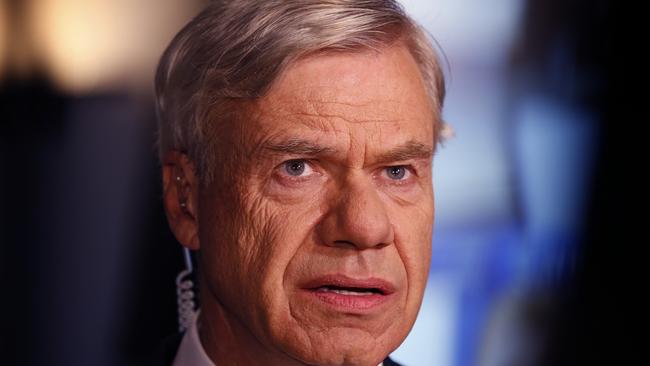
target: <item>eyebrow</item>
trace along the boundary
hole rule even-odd
[[[398,161],[402,161],[414,159],[430,159],[433,154],[433,148],[423,143],[411,140],[400,146],[398,146],[386,152],[379,155],[376,160],[376,163],[389,163]]]
[[[263,149],[279,153],[284,153],[298,155],[317,155],[327,153],[334,153],[336,150],[332,148],[319,145],[310,141],[299,139],[291,139],[287,141],[276,143],[267,142],[263,145]]]

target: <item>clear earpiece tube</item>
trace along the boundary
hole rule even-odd
[[[183,249],[185,264],[185,269],[179,273],[176,278],[177,296],[178,316],[179,332],[185,332],[189,327],[194,317],[196,304],[195,303],[194,284],[191,278],[193,272],[193,268],[189,249],[185,248]]]

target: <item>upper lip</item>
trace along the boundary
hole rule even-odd
[[[378,291],[383,295],[388,295],[395,292],[395,286],[389,281],[379,278],[355,279],[342,274],[331,274],[329,275],[325,275],[309,280],[303,284],[302,288],[310,290],[314,290],[320,287],[328,286],[352,289],[369,290],[374,290]]]

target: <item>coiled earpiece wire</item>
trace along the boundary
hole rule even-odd
[[[184,259],[185,265],[185,269],[180,272],[176,278],[177,295],[178,317],[179,332],[185,332],[190,326],[194,318],[196,307],[194,288],[194,284],[191,278],[193,273],[193,268],[190,250],[187,248],[183,248]]]

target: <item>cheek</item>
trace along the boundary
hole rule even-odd
[[[241,251],[237,256],[241,258],[240,267],[232,270],[241,272],[240,283],[254,284],[248,292],[246,303],[238,304],[247,310],[258,323],[254,327],[262,339],[278,339],[278,333],[283,334],[296,325],[289,322],[291,310],[289,301],[290,293],[285,286],[288,270],[289,266],[300,251],[311,238],[310,221],[311,216],[309,206],[304,206],[300,209],[281,205],[262,197],[250,200],[245,211],[249,224],[240,237],[244,239],[238,246]]]
[[[433,201],[430,205],[428,204],[411,207],[394,207],[392,221],[395,232],[395,244],[407,274],[409,286],[409,297],[416,298],[419,292],[423,291],[427,280],[431,255],[431,245],[433,229]],[[421,202],[429,202],[425,200]]]
[[[299,235],[299,231],[302,227],[298,217],[263,198],[256,198],[248,201],[246,212],[246,225],[241,234],[242,241],[238,246],[243,249],[241,254],[244,258],[243,265],[251,271],[251,276],[256,276],[263,288],[277,287],[286,268],[288,263],[295,254],[302,241]]]
[[[265,311],[276,311],[287,301],[282,286],[287,267],[300,248],[309,238],[309,209],[304,207],[300,209],[280,205],[259,195],[250,194],[242,196],[236,209],[218,214],[217,225],[210,225],[207,243],[202,243],[209,255],[219,268],[213,273],[211,282],[224,283],[223,279],[228,279],[224,285],[226,293],[225,298],[240,300],[238,306],[247,307],[257,307]],[[236,283],[255,284],[246,288],[229,286]]]
[[[235,192],[224,189],[215,189],[216,193],[210,197],[202,197],[201,205],[206,208],[201,211],[199,228],[201,265],[200,269],[212,294],[221,301],[228,301],[227,307],[240,309],[255,304],[255,298],[259,297],[259,281],[266,269],[259,266],[272,262],[273,251],[264,250],[268,242],[273,241],[276,234],[273,229],[274,213],[250,200],[240,192]],[[256,284],[249,286],[241,286],[241,284]]]

